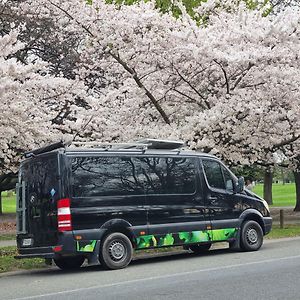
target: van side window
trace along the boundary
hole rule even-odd
[[[221,164],[216,161],[203,159],[202,161],[206,177],[209,185],[214,188],[225,189],[228,191],[233,192],[234,190],[234,182],[232,177],[229,171]]]
[[[226,190],[232,192],[234,191],[234,186],[233,179],[228,170],[223,166],[222,167],[222,171],[224,176],[225,182]]]
[[[161,157],[143,157],[145,158],[140,158],[141,160],[142,171],[144,176],[144,185],[146,194],[191,194],[195,192],[195,164],[193,158],[183,158]]]
[[[72,176],[73,196],[78,197],[108,196],[121,195],[140,195],[144,194],[143,185],[142,183],[140,163],[136,158],[130,157],[78,157],[72,158],[71,164],[72,172]]]
[[[205,160],[203,159],[202,161],[206,177],[209,185],[214,188],[225,189],[225,185],[223,176],[221,168],[221,166],[217,161],[209,160]]]

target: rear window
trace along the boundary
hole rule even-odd
[[[32,203],[36,203],[36,201],[48,203],[52,199],[54,195],[58,197],[58,182],[57,178],[58,174],[58,159],[56,154],[51,154],[31,159],[22,165],[20,172],[20,179],[26,182],[26,187],[29,199]]]
[[[152,157],[107,157],[73,157],[71,162],[72,168],[72,174],[73,196],[80,197],[130,195],[153,194],[189,194],[195,192],[195,167],[194,160],[190,158]]]

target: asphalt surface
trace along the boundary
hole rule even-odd
[[[244,299],[273,299],[300,299],[300,238],[265,241],[261,250],[254,252],[232,252],[227,249],[210,250],[208,254],[199,256],[189,253],[179,253],[169,256],[142,258],[133,261],[126,269],[113,271],[105,271],[99,266],[84,267],[76,272],[64,272],[54,267],[48,270],[30,271],[24,271],[0,276],[0,299],[121,299],[220,299],[225,300]]]

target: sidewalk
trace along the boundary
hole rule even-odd
[[[0,249],[1,247],[16,246],[16,240],[2,240],[4,241],[0,241]]]
[[[270,207],[271,217],[272,215],[273,220],[273,224],[279,224],[280,220],[280,210],[283,210],[284,222],[286,224],[300,224],[300,212],[294,212],[294,207],[292,206],[285,206],[283,207]]]

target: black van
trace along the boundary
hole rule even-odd
[[[207,154],[177,149],[179,143],[151,140],[144,144],[114,146],[106,145],[99,148],[72,148],[59,143],[27,153],[27,159],[21,164],[17,189],[17,234],[18,258],[41,257],[54,260],[57,266],[63,269],[79,268],[87,257],[89,263],[99,263],[109,269],[125,268],[131,262],[133,250],[180,245],[196,253],[208,250],[212,243],[227,241],[232,248],[248,251],[258,250],[263,242],[263,236],[271,231],[272,222],[268,206],[265,201],[249,191],[245,190],[242,178],[238,179],[226,166],[215,157]]]

